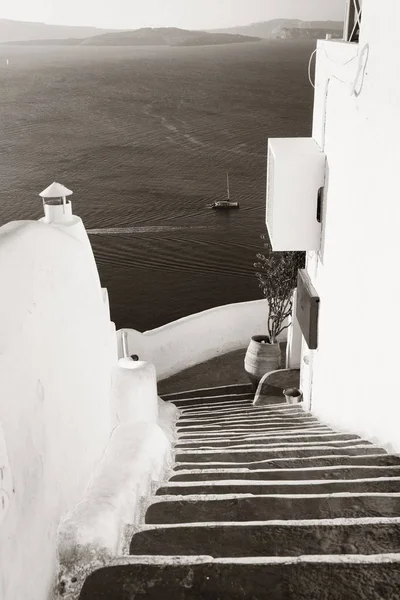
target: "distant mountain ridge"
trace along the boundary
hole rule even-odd
[[[135,30],[124,30],[102,29],[90,27],[51,25],[40,23],[24,22],[0,19],[0,43],[11,43],[29,45],[81,45],[114,46],[145,45],[185,46],[223,44],[245,42],[255,42],[264,39],[313,39],[325,37],[325,33],[329,33],[334,37],[340,37],[343,30],[343,23],[336,21],[302,21],[298,19],[276,19],[237,27],[203,31],[195,31],[171,27],[157,28],[143,28]]]
[[[177,28],[144,28],[136,30],[116,31],[104,33],[84,38],[50,39],[36,39],[5,42],[9,44],[34,45],[69,45],[100,46],[191,46],[210,45],[251,42],[260,42],[260,38],[253,37],[236,34],[226,34],[210,33],[202,31],[197,31],[185,30]]]
[[[56,25],[49,25],[44,23],[40,23],[17,21],[5,19],[0,19],[0,43],[19,41],[56,39],[79,38],[81,39],[108,32],[115,31],[111,29],[101,29],[93,27],[68,26]]]
[[[170,28],[144,28],[132,31],[127,31],[115,33],[108,33],[88,38],[81,43],[84,45],[107,46],[117,45],[119,46],[140,45],[173,46],[184,46],[207,45],[231,43],[257,42],[261,39],[253,36],[247,36],[236,34],[216,33],[212,33],[201,31],[195,31],[169,27]]]
[[[343,22],[337,21],[304,21],[297,19],[274,19],[269,21],[253,23],[245,26],[241,26],[230,28],[208,30],[211,32],[238,34],[258,37],[264,39],[274,39],[282,37],[280,34],[283,29],[296,29],[319,30],[321,38],[326,36],[324,35],[321,36],[321,32],[331,33],[332,32],[343,33]]]

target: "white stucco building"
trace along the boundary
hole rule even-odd
[[[297,180],[290,189],[293,203],[302,202],[303,216],[292,235],[297,238],[302,227],[311,240],[308,248],[303,239],[289,250],[308,250],[306,270],[319,298],[317,349],[309,349],[303,337],[301,357],[301,385],[307,405],[319,416],[337,426],[358,432],[370,439],[377,439],[388,448],[400,452],[398,372],[400,327],[396,306],[400,291],[398,272],[400,252],[400,203],[398,199],[400,154],[400,3],[396,0],[362,0],[362,13],[354,10],[346,31],[361,30],[349,41],[341,40],[323,40],[318,42],[316,57],[315,95],[312,140],[325,159],[324,181],[317,220],[319,176],[315,172],[315,161],[294,176]],[[275,176],[275,189],[268,200],[279,202],[279,182]],[[276,168],[292,164],[286,156],[281,159],[276,156]],[[289,230],[293,225],[287,212],[286,225]],[[299,159],[304,160],[303,150],[299,147]],[[314,206],[310,218],[309,203]],[[316,238],[315,225],[320,228]]]

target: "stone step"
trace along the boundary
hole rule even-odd
[[[197,418],[212,417],[237,416],[266,415],[270,414],[262,408],[254,407],[251,403],[242,405],[236,406],[229,405],[229,407],[224,409],[217,407],[212,407],[205,409],[188,410],[190,409],[182,410],[181,418]]]
[[[182,428],[194,425],[198,428],[207,425],[214,426],[219,425],[225,428],[230,426],[245,425],[255,427],[269,425],[277,427],[279,426],[283,427],[294,424],[300,425],[313,424],[321,424],[315,417],[290,417],[284,419],[280,418],[273,418],[266,416],[252,416],[250,417],[232,417],[224,419],[215,418],[205,419],[207,420],[179,418],[177,423],[178,431]]]
[[[282,404],[255,406],[252,403],[251,407],[256,411],[263,411],[268,414],[279,414],[284,415],[292,413],[300,413],[304,414],[306,412],[304,409],[302,404],[291,405],[284,403],[280,403]],[[239,398],[241,402],[251,401],[251,396],[245,395],[246,397],[241,398],[241,394],[236,396],[232,396],[233,400],[226,404],[222,401],[220,403],[219,409],[223,409],[232,406],[236,405],[240,408],[240,403],[238,404]],[[203,403],[197,407],[192,406],[182,407],[185,410],[192,410],[196,412],[203,410],[212,410],[215,401],[211,402],[208,402],[208,405]],[[227,399],[231,396],[223,396],[221,398]]]
[[[261,450],[279,450],[309,448],[363,448],[367,447],[376,449],[371,442],[357,439],[353,440],[336,440],[326,441],[320,438],[313,441],[307,441],[307,439],[302,439],[296,438],[292,439],[288,438],[285,440],[273,438],[255,438],[248,440],[242,440],[220,443],[199,443],[194,445],[180,444],[176,444],[176,451],[185,453],[190,451],[197,454],[217,451],[224,452],[237,451],[241,450],[246,451],[252,450],[256,451]]]
[[[181,471],[170,478],[169,482],[197,482],[213,480],[261,480],[266,481],[287,480],[291,481],[296,480],[351,480],[365,478],[400,477],[400,467],[390,467],[334,466],[324,467],[325,468],[312,467],[300,469],[258,469],[252,470],[236,468],[220,469],[197,469],[185,471]]]
[[[273,415],[269,415],[263,411],[257,414],[252,408],[252,411],[247,413],[228,413],[225,415],[212,415],[205,417],[193,417],[189,415],[181,414],[178,421],[178,428],[183,423],[187,424],[189,421],[198,426],[222,424],[224,426],[232,424],[249,423],[257,423],[264,424],[268,423],[275,424],[279,424],[283,426],[286,424],[315,422],[321,424],[316,418],[309,415],[301,414],[294,414],[285,416]]]
[[[303,427],[295,427],[290,429],[272,428],[262,428],[254,427],[250,430],[245,431],[241,430],[215,430],[211,431],[207,430],[198,431],[184,430],[179,430],[177,438],[180,443],[193,443],[205,441],[221,441],[228,440],[233,441],[247,439],[253,437],[282,438],[304,437],[308,436],[343,437],[347,436],[350,439],[361,438],[355,434],[340,432],[323,427],[315,427],[305,426]]]
[[[254,419],[262,417],[266,419],[283,421],[308,417],[318,421],[317,417],[306,411],[286,411],[286,413],[274,413],[267,411],[261,407],[255,407],[251,404],[237,406],[227,410],[217,407],[202,411],[192,411],[180,409],[180,419],[185,420],[197,420],[201,423],[211,420],[229,421],[230,417],[236,419],[252,418]]]
[[[246,401],[253,402],[254,395],[247,393],[242,393],[240,394],[224,394],[212,396],[212,402],[216,402],[219,405],[235,403],[237,401]],[[199,396],[197,397],[193,397],[171,400],[178,408],[188,407],[192,406],[196,406],[205,402],[210,403],[211,397],[207,396],[205,397]]]
[[[312,414],[297,407],[292,407],[285,405],[280,409],[271,410],[264,407],[258,407],[251,404],[241,404],[235,407],[230,404],[226,407],[231,410],[225,410],[221,409],[221,405],[217,408],[207,407],[207,409],[201,410],[191,411],[188,409],[183,410],[181,418],[195,418],[201,421],[209,420],[210,418],[222,420],[226,420],[226,417],[233,413],[233,416],[240,417],[242,413],[256,416],[261,415],[268,418],[275,418],[286,419],[290,417],[304,417],[306,416],[316,418]]]
[[[384,452],[384,449],[371,446],[365,447],[326,447],[316,446],[314,447],[304,447],[281,449],[270,449],[266,448],[252,449],[247,450],[243,449],[229,449],[225,451],[219,449],[211,450],[179,450],[176,455],[176,462],[208,463],[210,462],[229,463],[258,462],[268,458],[273,459],[281,458],[285,459],[294,458],[314,457],[335,455],[344,456],[352,456],[374,454],[380,454]]]
[[[284,458],[280,459],[272,458],[261,460],[252,461],[251,458],[241,457],[242,460],[237,460],[234,467],[245,467],[251,470],[263,468],[273,468],[278,470],[282,469],[301,468],[313,466],[317,467],[336,466],[334,465],[347,466],[351,466],[364,465],[372,467],[377,466],[393,466],[400,465],[400,457],[396,455],[389,455],[385,452],[372,455],[345,456],[342,454],[334,456],[314,456],[295,458]],[[185,459],[175,463],[174,471],[178,472],[183,469],[194,468],[199,469],[199,463],[189,461]],[[232,467],[232,462],[218,461],[214,459],[208,463],[204,463],[203,467],[207,469],[211,467],[217,468]]]
[[[254,410],[258,408],[253,406],[253,400],[249,397],[248,399],[234,400],[230,402],[216,402],[204,404],[194,405],[187,407],[180,407],[182,414],[205,415],[211,413],[216,414],[222,412],[224,413],[232,410],[236,411],[243,410]]]
[[[273,404],[257,405],[251,404],[255,408],[262,409],[270,412],[273,411],[277,411],[304,410],[303,405],[290,405],[284,401],[277,403]],[[198,407],[192,406],[185,408],[185,410],[206,410],[208,406],[208,408],[212,408],[217,402],[211,398],[206,398],[199,402]],[[240,401],[234,399],[241,395],[230,394],[232,395],[225,395],[224,397],[228,396],[232,397],[231,405],[238,404],[240,407]],[[247,394],[247,400],[254,402],[254,395],[250,394]],[[221,402],[220,408],[223,409],[229,406]],[[246,402],[246,400],[241,400],[241,402]]]
[[[320,523],[314,521],[284,522],[260,524],[249,523],[220,525],[216,524],[179,525],[171,527],[162,526],[141,531],[133,536],[130,546],[130,554],[145,555],[209,555],[215,558],[224,557],[289,556],[301,556],[307,554],[355,554],[400,553],[400,519],[394,522],[358,523],[354,521],[339,519]]]
[[[148,559],[147,564],[126,564],[98,569],[87,578],[80,595],[80,600],[168,600],[376,600],[399,600],[400,571],[397,555],[358,557],[354,555],[344,558],[328,555],[327,557],[267,558],[255,565],[252,559],[213,559],[205,557],[196,560],[193,556],[188,560],[168,558],[155,564],[154,557]]]
[[[204,495],[182,496],[160,496],[160,501],[150,505],[146,513],[145,524],[155,524],[224,521],[261,521],[281,519],[286,520],[294,519],[337,518],[386,517],[400,517],[400,493],[390,494],[347,494],[285,495],[256,496],[246,495],[230,495],[208,496]]]
[[[306,482],[265,482],[259,479],[254,481],[210,481],[201,483],[185,483],[179,484],[172,482],[167,482],[155,492],[157,496],[165,495],[230,494],[251,494],[255,495],[284,494],[325,494],[346,492],[353,493],[387,493],[400,492],[400,477],[396,478],[361,480],[347,480],[325,481],[318,480]]]
[[[224,427],[219,425],[215,426],[194,426],[179,428],[177,430],[179,437],[194,436],[198,434],[205,435],[210,435],[219,434],[230,435],[235,433],[242,434],[257,432],[263,432],[280,433],[304,430],[322,430],[334,432],[328,426],[324,426],[317,422],[309,424],[305,423],[300,425],[295,423],[291,424],[262,424],[258,426],[238,423],[231,426]]]
[[[251,398],[246,400],[237,400],[230,403],[222,403],[218,404],[214,402],[206,404],[201,404],[197,406],[190,406],[182,409],[183,413],[188,414],[193,414],[206,415],[209,413],[223,413],[228,412],[231,410],[239,411],[244,410],[251,410],[256,413],[263,413],[270,414],[274,412],[280,414],[284,413],[284,414],[292,412],[299,412],[299,408],[285,404],[271,408],[267,405],[261,406],[254,406]],[[301,409],[303,413],[305,412]]]
[[[338,433],[330,430],[313,428],[315,429],[309,429],[286,431],[266,431],[255,429],[252,431],[243,433],[215,432],[207,433],[200,435],[196,435],[184,433],[179,435],[176,443],[188,445],[213,442],[229,442],[242,443],[247,440],[258,439],[275,440],[279,441],[312,438],[326,440],[330,438],[340,440],[343,436],[348,436],[348,439],[362,439],[354,435]]]
[[[278,413],[270,413],[262,408],[254,407],[252,404],[226,409],[212,408],[207,410],[197,411],[181,410],[180,419],[184,420],[198,420],[200,423],[211,419],[228,420],[232,418],[257,418],[261,417],[268,418],[272,420],[283,419],[287,420],[290,416],[298,418],[306,415],[305,411],[299,412],[293,412],[282,415]]]
[[[215,387],[205,388],[200,388],[178,392],[170,393],[161,395],[164,400],[179,399],[183,399],[195,397],[212,397],[216,395],[229,394],[247,393],[251,393],[252,388],[251,384],[233,384],[231,385],[219,386]]]
[[[285,445],[298,444],[333,444],[344,445],[347,443],[350,445],[361,442],[367,445],[372,445],[371,443],[349,434],[329,434],[324,433],[317,435],[302,434],[291,435],[267,435],[263,434],[255,435],[250,435],[238,438],[234,436],[220,439],[212,438],[189,440],[180,438],[175,445],[176,449],[184,449],[210,447],[214,448],[219,447],[223,448],[228,447],[235,447],[246,444],[247,445],[274,445],[281,444]]]

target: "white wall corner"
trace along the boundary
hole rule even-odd
[[[132,422],[156,423],[158,418],[158,401],[156,371],[153,364],[142,361],[134,361],[129,358],[119,359],[117,366],[114,368],[112,378],[112,394],[111,403],[113,424],[116,425],[123,423]]]
[[[296,309],[297,291],[295,290],[293,294],[293,305],[292,314],[290,320],[290,326],[288,330],[286,357],[286,368],[300,368],[301,362],[302,334],[301,329],[296,316]]]
[[[107,320],[111,320],[110,306],[109,299],[108,289],[106,288],[101,288],[104,306],[105,308],[105,312]]]
[[[13,494],[13,480],[8,455],[5,437],[2,424],[0,421],[0,525],[5,518],[11,502]]]

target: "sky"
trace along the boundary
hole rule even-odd
[[[191,29],[206,29],[245,25],[253,22],[269,20],[275,18],[299,18],[305,20],[343,20],[345,0],[0,0],[0,18],[68,25],[82,25],[109,28],[135,29],[142,27],[152,27],[173,26]]]

